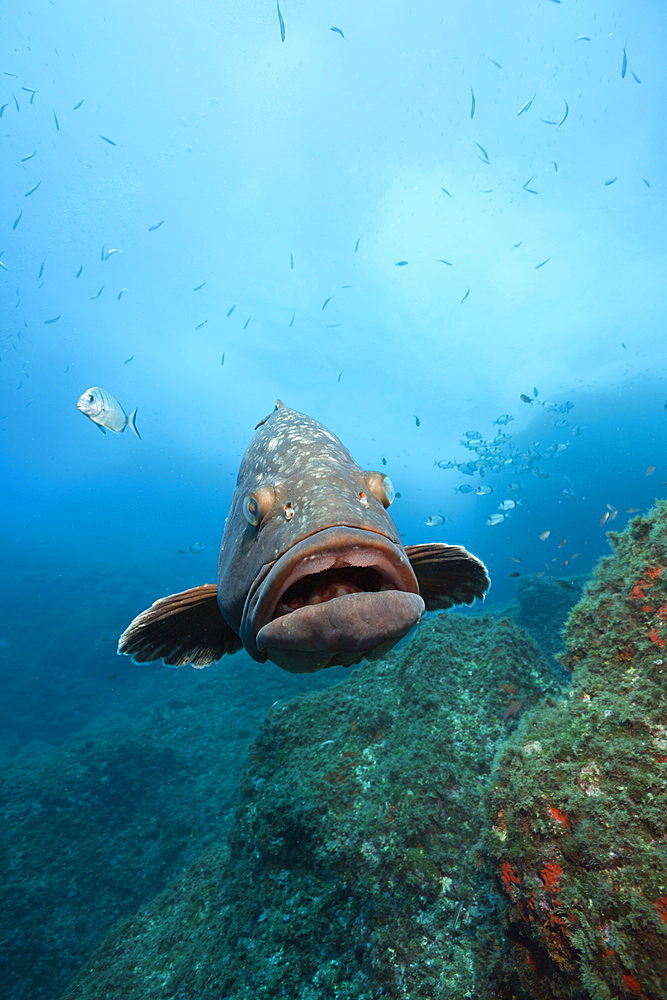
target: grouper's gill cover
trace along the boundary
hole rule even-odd
[[[164,598],[133,620],[121,637],[118,650],[141,662],[163,658],[167,664],[204,666],[242,646],[259,662],[269,659],[292,672],[311,671],[338,664],[351,665],[386,652],[418,622],[424,611],[482,598],[490,582],[482,562],[460,547],[438,543],[404,547],[386,508],[392,500],[391,482],[379,472],[364,472],[335,435],[310,418],[280,404],[259,426],[242,460],[221,547],[217,585],[206,585]]]

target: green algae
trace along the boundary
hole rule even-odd
[[[667,728],[665,647],[667,636],[667,505],[659,504],[648,516],[635,519],[622,534],[609,534],[614,553],[603,560],[568,620],[561,663],[573,680],[565,691],[527,633],[509,620],[486,616],[436,616],[423,623],[413,639],[328,691],[273,705],[249,754],[237,816],[226,846],[213,846],[139,913],[117,925],[68,989],[62,1000],[84,1000],[121,994],[129,1000],[246,1000],[248,996],[280,1000],[464,1000],[620,1000],[665,1000],[667,994]],[[566,586],[535,578],[522,583],[518,614],[552,659],[560,632],[558,619],[580,592],[581,579],[571,578]]]
[[[513,618],[532,637],[548,660],[555,663],[555,659],[562,649],[563,641],[561,628],[554,628],[554,621],[564,623],[572,607],[581,597],[589,577],[584,575],[562,577],[557,579],[547,576],[525,575],[516,580],[516,593],[517,611]]]
[[[560,660],[573,673],[573,684],[564,699],[548,700],[520,722],[507,747],[500,752],[489,802],[487,845],[506,904],[506,949],[500,989],[503,996],[600,1000],[622,997],[662,1000],[667,996],[667,551],[667,503],[661,502],[645,517],[635,518],[622,534],[609,533],[614,553],[601,561],[581,601],[570,614],[565,633],[566,650]]]
[[[226,850],[211,850],[137,915],[117,926],[64,995],[69,1000],[113,995],[119,987],[127,1000],[286,998],[290,1000],[372,1000],[377,997],[446,1000],[488,997],[491,974],[500,955],[502,932],[496,909],[488,904],[494,887],[478,846],[494,752],[526,711],[555,687],[553,675],[530,639],[512,623],[484,617],[442,616],[424,622],[415,637],[378,662],[366,664],[336,688],[272,707],[252,748],[241,788],[241,802]]]
[[[151,699],[134,718],[100,717],[87,732],[69,737],[59,748],[42,743],[37,754],[34,744],[25,748],[31,756],[1,757],[0,804],[0,852],[3,862],[0,950],[9,957],[2,980],[2,1000],[54,1000],[115,922],[155,897],[179,872],[213,844],[225,839],[233,820],[239,781],[250,736],[258,727],[268,705],[305,684],[326,684],[326,676],[302,679],[258,665],[241,652],[212,671],[155,671]],[[143,668],[133,666],[139,684],[143,684]]]

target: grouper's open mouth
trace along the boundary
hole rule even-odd
[[[258,661],[270,659],[291,672],[308,672],[339,664],[349,666],[368,656],[378,656],[389,649],[419,621],[425,609],[416,578],[405,552],[385,536],[375,531],[339,526],[319,531],[298,542],[258,576],[247,597],[241,624],[241,638],[245,646]]]

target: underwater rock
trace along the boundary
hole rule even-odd
[[[585,585],[591,577],[582,575],[558,579],[548,576],[525,575],[516,580],[516,597],[518,604],[517,622],[535,641],[543,653],[549,658],[553,657],[563,649],[562,631],[570,611],[581,597]]]
[[[125,1000],[165,1000],[193,996],[201,1000],[332,1000],[371,1000],[378,997],[417,1000],[489,1000],[488,978],[500,954],[501,930],[496,910],[489,906],[493,883],[476,848],[484,816],[484,799],[497,746],[517,724],[522,712],[555,687],[552,673],[530,639],[510,621],[451,614],[426,620],[415,637],[381,660],[366,664],[336,687],[272,707],[251,750],[241,789],[241,802],[227,849],[210,848],[159,896],[131,918],[118,923],[64,994],[64,1000],[89,1000],[122,995]]]
[[[150,703],[132,720],[102,715],[85,733],[70,737],[57,749],[35,740],[24,746],[19,757],[3,758],[0,785],[0,853],[3,860],[0,952],[7,957],[2,979],[1,1000],[54,1000],[115,922],[149,901],[203,851],[226,836],[233,819],[236,795],[247,746],[271,701],[289,694],[297,684],[294,678],[258,667],[258,674],[240,688],[235,670],[247,669],[248,660],[241,656],[227,668],[208,672],[168,671]]]
[[[665,1000],[667,990],[667,503],[660,501],[647,516],[635,518],[621,534],[609,532],[614,554],[602,559],[586,592],[571,614],[565,632],[566,651],[560,659],[574,673],[572,686],[563,701],[548,700],[520,722],[500,758],[490,799],[490,830],[485,841],[495,866],[499,890],[505,899],[506,949],[498,996],[539,1000],[614,1000],[625,997]]]
[[[197,792],[197,762],[177,747],[129,729],[71,740],[62,750],[4,764],[0,845],[6,868],[3,874],[3,905],[0,914],[0,945],[6,957],[1,995],[8,1000],[53,1000],[115,920],[150,899],[211,840],[211,828],[201,837],[203,797]],[[229,813],[233,791],[226,789],[226,806]]]

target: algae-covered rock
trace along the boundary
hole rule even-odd
[[[667,503],[661,502],[645,517],[635,518],[622,534],[608,534],[615,553],[602,560],[589,587],[568,620],[562,664],[574,671],[573,685],[563,701],[548,700],[520,722],[499,762],[490,803],[488,846],[506,902],[507,947],[500,995],[508,997],[590,1000],[636,997],[642,1000],[666,1000],[667,983]]]
[[[44,753],[38,758],[4,763],[0,849],[3,859],[3,906],[0,915],[0,945],[8,960],[3,975],[2,1000],[53,1000],[118,917],[133,912],[143,901],[153,898],[182,867],[196,857],[213,838],[213,830],[227,829],[233,807],[234,775],[229,786],[203,790],[207,764],[176,741],[172,745],[130,727],[70,740],[63,749]]]
[[[0,854],[3,864],[0,916],[0,953],[8,957],[2,977],[1,1000],[54,1000],[115,922],[151,899],[209,846],[225,838],[233,820],[238,786],[247,747],[268,707],[276,698],[288,696],[300,684],[322,684],[319,677],[297,679],[283,672],[270,673],[243,654],[239,654],[213,671],[164,671],[154,681],[154,698],[135,719],[100,717],[99,726],[67,739],[59,748],[32,740],[17,758],[3,759],[0,786]]]
[[[561,578],[547,576],[525,575],[516,580],[516,598],[518,606],[515,620],[535,641],[545,656],[551,657],[560,652],[563,646],[562,631],[569,612],[581,597],[585,585],[590,577],[580,575]]]
[[[530,639],[512,623],[484,617],[442,616],[422,623],[416,637],[382,660],[365,665],[334,689],[273,706],[251,751],[241,790],[241,803],[229,843],[229,852],[211,850],[139,914],[117,925],[64,996],[69,1000],[123,995],[124,1000],[167,1000],[196,997],[200,1000],[281,1000],[369,1000],[376,997],[439,1000],[488,999],[490,975],[499,953],[499,926],[489,877],[475,848],[484,819],[484,800],[495,750],[525,711],[553,687],[552,674]]]

